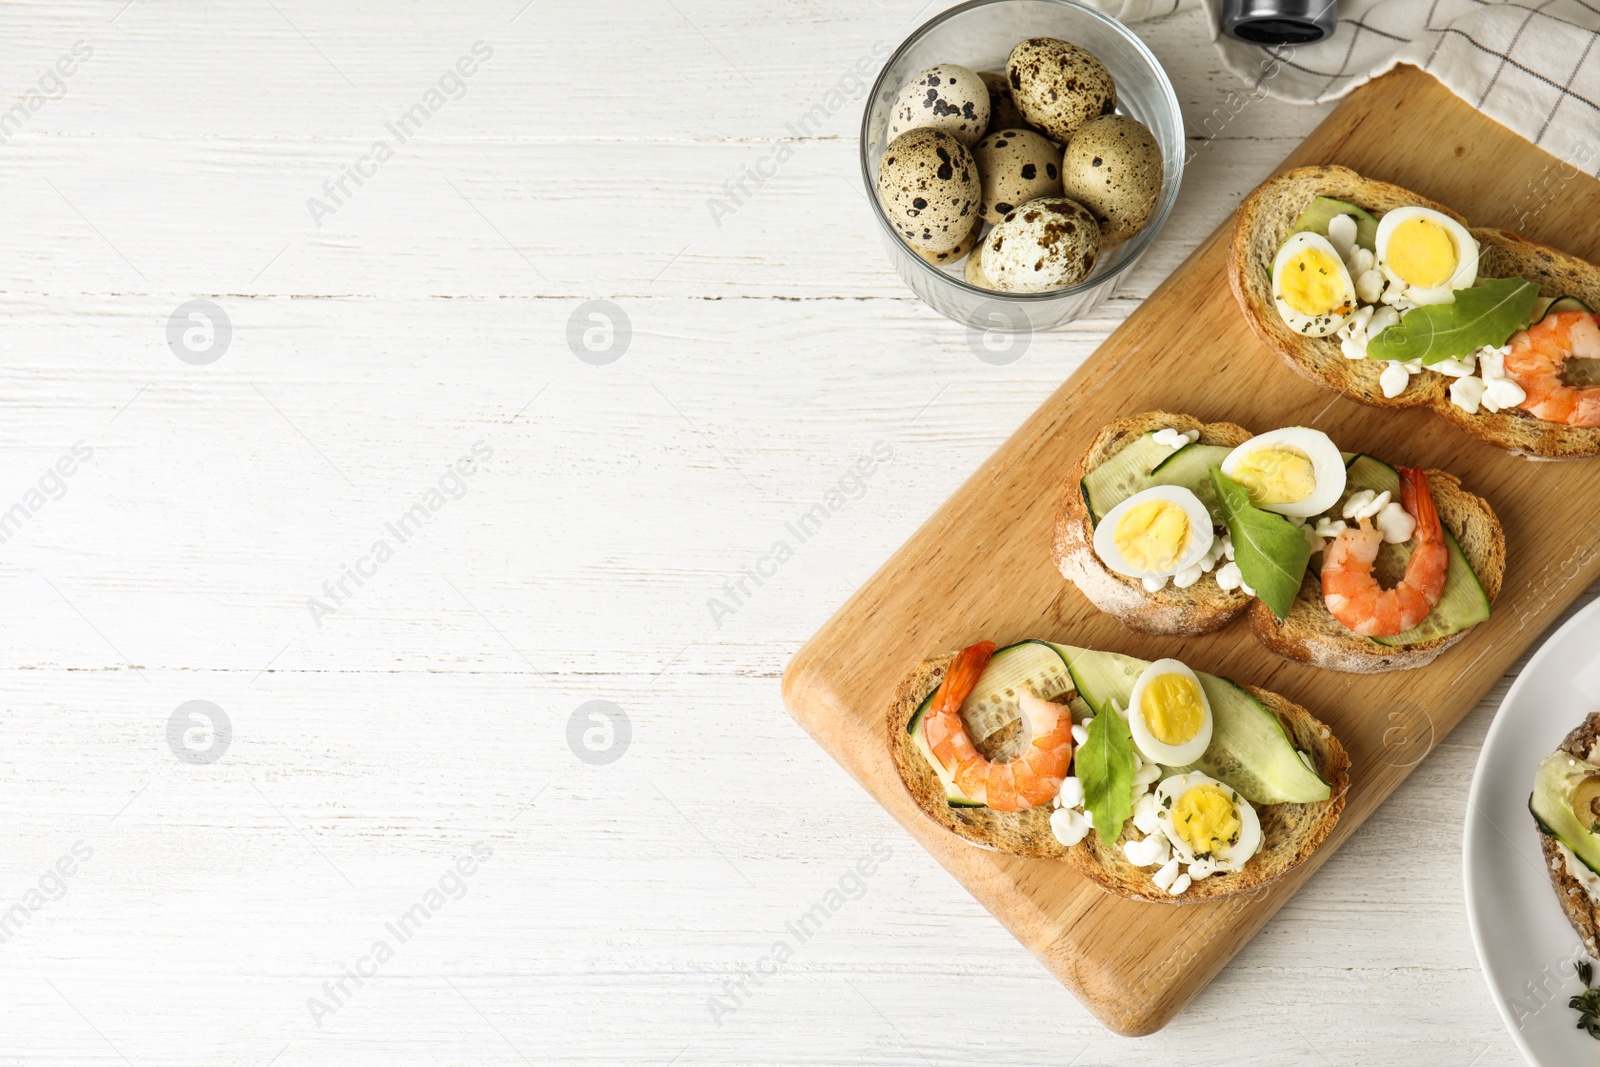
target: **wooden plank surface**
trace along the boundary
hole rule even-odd
[[[948,501],[795,657],[785,676],[786,703],[798,721],[1030,950],[1114,1030],[1135,1035],[1158,1029],[1189,1001],[1382,801],[1600,571],[1594,544],[1600,524],[1600,463],[1534,463],[1479,444],[1424,411],[1387,412],[1356,405],[1297,377],[1250,334],[1226,286],[1226,223]],[[1152,658],[1174,655],[1195,666],[1283,692],[1328,721],[1353,755],[1352,785],[1344,817],[1330,843],[1299,871],[1260,893],[1216,904],[1179,908],[1133,903],[1103,893],[1056,862],[1022,860],[969,847],[922,817],[903,792],[883,744],[883,715],[893,686],[917,658],[986,637],[1004,643],[1032,635]],[[1053,570],[1047,541],[1065,474],[1097,428],[1116,416],[1159,406],[1258,430],[1304,424],[1327,431],[1342,448],[1453,471],[1497,507],[1511,548],[1505,587],[1491,620],[1426,669],[1375,676],[1334,675],[1278,659],[1256,644],[1243,625],[1194,639],[1138,636],[1097,611]],[[1351,95],[1284,163],[1340,163],[1455,206],[1476,225],[1508,226],[1592,260],[1600,255],[1600,183],[1575,173],[1490,121],[1417,70],[1404,67]]]

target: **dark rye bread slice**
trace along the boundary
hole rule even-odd
[[[1102,429],[1082,456],[1061,490],[1061,504],[1052,539],[1052,556],[1059,570],[1101,611],[1115,617],[1131,629],[1150,634],[1198,635],[1219,630],[1249,609],[1253,598],[1239,590],[1225,591],[1208,578],[1184,590],[1170,584],[1155,593],[1146,590],[1141,581],[1118,574],[1103,564],[1093,548],[1094,523],[1079,486],[1084,476],[1148,432],[1165,428],[1200,432],[1200,443],[1232,447],[1246,442],[1253,434],[1233,423],[1204,423],[1189,415],[1155,411],[1120,418]]]
[[[1341,354],[1338,337],[1311,338],[1290,330],[1282,321],[1271,294],[1271,264],[1299,215],[1320,195],[1351,202],[1377,215],[1401,206],[1418,205],[1440,211],[1465,225],[1467,221],[1453,210],[1396,185],[1368,179],[1345,167],[1320,166],[1292,169],[1263,183],[1242,202],[1236,217],[1229,264],[1229,284],[1253,332],[1299,374],[1362,403],[1385,408],[1428,407],[1481,440],[1516,453],[1545,458],[1578,458],[1600,454],[1600,428],[1571,427],[1537,418],[1519,409],[1469,414],[1449,401],[1450,377],[1432,372],[1416,375],[1399,397],[1385,397],[1378,382],[1385,363],[1377,360],[1348,360]],[[1577,296],[1591,307],[1600,308],[1600,267],[1502,229],[1468,228],[1481,245],[1479,277],[1521,277],[1538,284],[1541,296]]]
[[[1126,860],[1119,843],[1130,835],[1131,820],[1115,844],[1106,847],[1092,830],[1077,846],[1063,846],[1050,830],[1050,803],[1018,813],[1003,813],[984,808],[950,808],[941,781],[912,742],[906,728],[917,707],[939,684],[954,652],[919,663],[900,685],[887,715],[888,745],[898,773],[916,806],[933,821],[975,845],[1028,858],[1064,859],[1102,888],[1121,896],[1157,903],[1186,904],[1208,901],[1253,891],[1275,880],[1303,862],[1329,837],[1343,809],[1349,782],[1349,757],[1331,730],[1303,708],[1274,693],[1251,686],[1244,687],[1278,718],[1296,748],[1306,752],[1318,774],[1331,786],[1330,800],[1316,803],[1257,806],[1263,834],[1263,848],[1239,872],[1213,875],[1194,884],[1176,898],[1155,886],[1151,879],[1157,868],[1136,868]]]
[[[1254,601],[1249,617],[1251,627],[1263,644],[1283,657],[1330,670],[1355,673],[1373,673],[1422,667],[1468,634],[1471,628],[1438,638],[1400,647],[1390,647],[1350,631],[1327,610],[1318,573],[1320,555],[1308,567],[1289,615],[1280,623],[1265,603]],[[1500,592],[1506,564],[1506,545],[1503,529],[1487,501],[1461,488],[1459,479],[1446,471],[1426,470],[1428,486],[1443,524],[1455,535],[1491,606]],[[1391,587],[1401,576],[1398,566],[1385,567],[1386,555],[1381,553],[1373,571],[1385,587]]]
[[[1546,871],[1555,889],[1564,913],[1581,939],[1585,950],[1592,957],[1600,960],[1600,905],[1567,870],[1558,839],[1543,832],[1535,820],[1541,842]],[[1591,763],[1591,755],[1600,739],[1600,711],[1591,714],[1565,738],[1559,748],[1574,758]]]

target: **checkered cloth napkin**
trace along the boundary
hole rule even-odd
[[[1335,99],[1402,62],[1419,67],[1485,113],[1581,171],[1600,175],[1600,0],[1339,0],[1337,32],[1317,44],[1265,49],[1219,35],[1220,0],[1201,0],[1211,15],[1212,32],[1226,65],[1252,85],[1252,91],[1295,102],[1321,102]],[[1095,6],[1128,23],[1171,14],[1183,0],[1090,0]]]

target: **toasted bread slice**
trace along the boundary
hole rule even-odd
[[[1064,577],[1073,582],[1095,606],[1134,630],[1145,633],[1190,635],[1214,632],[1248,611],[1253,631],[1266,646],[1286,658],[1344,672],[1373,673],[1424,666],[1471,630],[1403,647],[1386,646],[1348,630],[1327,611],[1317,573],[1309,566],[1289,616],[1280,623],[1267,606],[1241,590],[1223,591],[1209,575],[1185,590],[1170,585],[1152,594],[1139,582],[1107,569],[1093,549],[1094,523],[1079,487],[1084,476],[1144,433],[1163,428],[1200,431],[1200,442],[1235,447],[1253,435],[1233,423],[1203,423],[1191,416],[1167,412],[1146,412],[1116,420],[1103,429],[1089,445],[1062,491],[1062,503],[1054,531],[1051,554]],[[1491,604],[1498,596],[1507,562],[1504,532],[1488,501],[1461,488],[1459,479],[1446,471],[1428,470],[1429,486],[1444,525],[1454,533]]]
[[[1585,951],[1593,958],[1600,959],[1600,902],[1590,896],[1581,883],[1568,871],[1560,842],[1555,837],[1541,830],[1539,834],[1547,873],[1555,889],[1564,912],[1582,941]],[[1559,748],[1576,759],[1590,762],[1600,741],[1600,711],[1591,714],[1565,738]]]
[[[1271,264],[1298,217],[1318,195],[1351,202],[1378,215],[1398,207],[1420,204],[1467,224],[1457,212],[1399,186],[1370,179],[1342,166],[1296,168],[1266,181],[1244,200],[1237,213],[1229,263],[1229,283],[1252,331],[1296,372],[1362,403],[1385,408],[1428,407],[1481,440],[1516,453],[1545,458],[1578,458],[1600,454],[1600,428],[1574,427],[1539,419],[1520,409],[1470,414],[1450,402],[1448,376],[1435,373],[1418,374],[1398,397],[1385,397],[1378,382],[1386,364],[1377,360],[1349,360],[1341,354],[1338,337],[1308,337],[1292,331],[1282,321],[1271,294]],[[1502,229],[1468,228],[1480,245],[1479,278],[1519,276],[1537,284],[1542,296],[1576,296],[1592,307],[1600,308],[1600,267]]]
[[[1065,859],[1102,888],[1124,897],[1167,904],[1199,903],[1252,891],[1272,882],[1300,864],[1328,838],[1342,812],[1349,783],[1349,756],[1330,729],[1301,707],[1272,692],[1251,686],[1244,687],[1277,717],[1296,748],[1304,751],[1332,792],[1329,801],[1256,806],[1263,833],[1263,847],[1239,872],[1213,874],[1175,898],[1151,881],[1156,868],[1138,868],[1127,861],[1119,843],[1128,838],[1131,820],[1116,844],[1105,846],[1094,831],[1071,848],[1058,841],[1050,828],[1051,804],[1015,813],[996,812],[988,808],[951,808],[940,780],[910,738],[906,725],[922,702],[940,683],[954,652],[922,662],[902,681],[887,715],[888,746],[897,770],[915,804],[936,823],[975,845],[1028,858]]]
[[[1248,610],[1254,598],[1239,590],[1224,591],[1213,581],[1203,581],[1184,590],[1170,585],[1152,594],[1138,579],[1128,578],[1107,568],[1093,549],[1094,522],[1079,486],[1084,476],[1147,432],[1167,428],[1199,431],[1201,443],[1233,447],[1246,442],[1253,434],[1238,425],[1223,422],[1207,424],[1187,415],[1158,411],[1120,418],[1101,430],[1080,459],[1062,490],[1062,503],[1054,531],[1051,554],[1063,576],[1075,584],[1096,607],[1137,631],[1154,634],[1197,635],[1217,631]]]

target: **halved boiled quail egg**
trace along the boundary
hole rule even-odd
[[[1127,715],[1132,738],[1141,755],[1148,761],[1168,767],[1183,767],[1200,758],[1210,743],[1214,731],[1211,708],[1198,678],[1188,666],[1176,659],[1163,659],[1151,663],[1136,680],[1130,695]]]
[[[1201,562],[1214,541],[1213,521],[1207,508],[1191,490],[1178,486],[1156,486],[1130,496],[1107,513],[1094,530],[1094,550],[1109,569],[1129,577],[1158,579],[1170,576]]]
[[[1476,280],[1480,246],[1463,225],[1441,212],[1412,205],[1388,211],[1379,221],[1374,242],[1377,266],[1391,283],[1401,287],[1401,294],[1414,305],[1452,303],[1454,290],[1471,286]]]
[[[1227,784],[1196,771],[1165,778],[1155,788],[1156,817],[1161,830],[1170,841],[1175,855],[1185,863],[1208,858],[1221,870],[1238,871],[1261,848],[1262,834],[1259,819],[1252,805]]]
[[[1302,427],[1287,427],[1256,436],[1234,449],[1221,463],[1222,473],[1246,489],[1255,507],[1296,518],[1304,518],[1324,514],[1341,498],[1346,485],[1346,470],[1343,456],[1328,436],[1320,431]]]
[[[1272,290],[1275,303],[1284,323],[1299,334],[1322,336],[1335,332],[1357,305],[1355,288],[1345,263],[1326,237],[1312,232],[1299,232],[1290,236],[1280,248],[1273,263]]]

